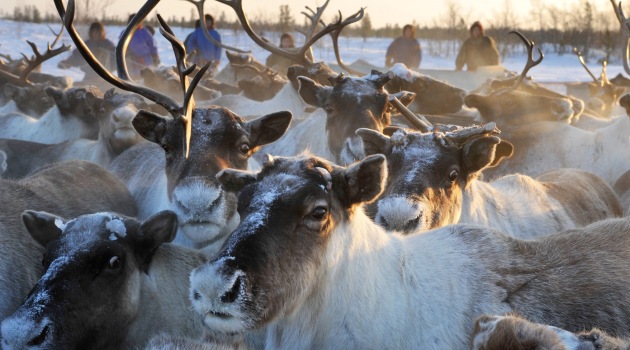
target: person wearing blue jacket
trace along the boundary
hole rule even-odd
[[[219,46],[214,44],[209,40],[206,37],[201,26],[199,26],[190,35],[186,42],[187,46],[186,48],[187,52],[192,52],[196,49],[197,53],[191,58],[192,63],[202,66],[211,61],[213,62],[210,67],[211,70],[215,70],[219,66],[223,49]],[[219,43],[221,42],[221,36],[215,28],[214,18],[211,15],[207,14],[205,15],[206,27],[212,38]]]
[[[141,24],[137,28],[132,37],[129,43],[126,56],[128,70],[130,75],[133,77],[138,77],[141,70],[152,65],[157,66],[160,62],[156,42],[150,31]],[[135,14],[129,16],[129,23],[135,15]]]

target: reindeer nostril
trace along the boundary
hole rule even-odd
[[[201,296],[199,292],[195,291],[194,290],[193,297],[196,300],[200,300],[201,298]]]
[[[40,345],[44,342],[50,330],[50,324],[47,324],[42,330],[39,335],[36,336],[36,337],[29,341],[27,345],[31,346],[35,346]]]
[[[221,302],[226,303],[231,303],[235,302],[237,298],[241,288],[241,282],[242,276],[238,276],[231,289],[221,296]]]

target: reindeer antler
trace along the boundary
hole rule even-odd
[[[205,20],[204,7],[206,0],[201,0],[197,1],[193,0],[182,0],[189,2],[195,6],[198,12],[200,20],[200,25],[205,36],[208,40],[216,46],[221,47],[225,49],[241,53],[251,53],[251,51],[247,51],[226,45],[214,39],[210,34],[207,28]]]
[[[444,136],[458,143],[461,143],[466,141],[471,137],[479,135],[492,134],[500,134],[500,130],[496,127],[496,123],[492,122],[482,125],[475,125],[467,127],[460,128],[456,130],[443,132]]]
[[[424,116],[420,115],[416,115],[412,112],[402,103],[393,95],[389,95],[389,101],[414,127],[423,133],[431,131],[432,125]]]
[[[335,24],[339,26],[338,28],[331,32],[331,36],[333,41],[333,46],[335,54],[336,59],[340,67],[348,72],[348,73],[359,76],[363,75],[363,73],[355,70],[347,66],[343,61],[340,55],[340,51],[338,45],[338,39],[343,29],[348,25],[360,21],[364,16],[364,12],[365,8],[361,8],[359,11],[342,22],[342,15],[340,10],[339,15],[337,22]]]
[[[614,0],[610,0],[614,10],[617,18],[620,24],[620,30],[623,36],[626,40],[626,48],[624,52],[623,66],[626,73],[630,75],[630,66],[628,62],[630,59],[630,20],[625,17],[620,1],[617,5]]]
[[[581,64],[594,81],[596,83],[598,82],[597,78],[594,75],[586,65],[583,57],[581,52],[576,48],[578,47],[574,47],[573,50],[573,51],[577,56]]]
[[[303,32],[299,30],[298,31],[304,35],[307,41],[310,38],[314,35],[315,31],[320,23],[324,28],[326,25],[321,19],[323,13],[328,5],[330,0],[326,0],[326,1],[321,7],[317,7],[317,11],[315,11],[308,6],[304,6],[311,14],[304,12],[300,12],[311,21],[311,25],[307,32]]]
[[[192,113],[195,106],[192,94],[194,89],[209,66],[207,63],[197,74],[192,82],[188,82],[187,76],[193,72],[196,66],[187,67],[185,61],[186,53],[183,44],[174,36],[172,31],[162,18],[158,16],[161,26],[160,31],[172,45],[176,58],[178,71],[184,94],[185,94],[183,107],[168,96],[134,82],[129,76],[126,65],[125,58],[127,47],[135,29],[156,6],[159,0],[148,0],[131,20],[121,37],[117,46],[116,57],[119,77],[115,76],[104,67],[92,53],[77,32],[73,25],[75,6],[75,0],[68,0],[67,12],[63,5],[62,0],[54,0],[55,5],[67,31],[76,45],[77,49],[96,73],[111,84],[121,89],[138,94],[162,106],[175,118],[182,118],[186,126],[186,156],[188,158],[191,133]]]
[[[26,41],[32,49],[35,55],[29,59],[23,53],[22,55],[27,63],[27,67],[21,72],[19,78],[23,83],[27,83],[28,76],[34,69],[45,61],[62,53],[69,50],[72,47],[64,45],[56,49],[52,49],[50,44],[48,45],[46,53],[42,55],[39,51],[34,43],[30,41]]]
[[[518,31],[513,30],[507,34],[516,34],[525,44],[527,48],[528,53],[528,57],[526,65],[521,74],[517,80],[514,86],[516,87],[524,80],[526,76],[528,71],[535,66],[541,63],[544,57],[544,55],[539,47],[538,49],[537,47],[540,57],[536,60],[533,59],[533,54],[534,42],[526,38],[523,34]]]

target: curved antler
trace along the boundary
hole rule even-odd
[[[23,53],[22,55],[27,63],[27,67],[21,72],[19,78],[23,83],[27,83],[28,76],[36,67],[40,65],[45,61],[62,53],[69,50],[72,46],[66,46],[65,44],[60,47],[56,49],[52,49],[50,43],[47,47],[47,50],[45,54],[40,54],[39,51],[34,43],[30,41],[26,41],[32,49],[35,55],[29,59]]]
[[[204,5],[206,0],[201,0],[197,1],[193,0],[182,0],[189,2],[194,5],[197,9],[199,15],[200,21],[200,25],[206,38],[212,43],[216,46],[221,47],[225,49],[241,53],[251,53],[251,50],[249,51],[244,50],[229,46],[226,45],[214,39],[210,34],[206,26],[204,10]]]
[[[176,38],[172,30],[158,13],[157,17],[161,26],[160,33],[171,43],[177,63],[177,69],[184,96],[183,115],[182,115],[185,126],[186,133],[185,137],[186,141],[186,158],[188,158],[190,147],[190,142],[192,131],[192,121],[193,111],[195,107],[195,102],[193,96],[194,90],[212,62],[207,62],[197,73],[190,84],[187,77],[196,70],[196,64],[187,67],[185,59],[186,57],[186,51],[182,42]]]
[[[577,56],[581,64],[585,69],[587,72],[591,77],[595,83],[598,83],[598,80],[586,65],[583,57],[581,53],[577,48],[578,47],[574,47],[573,50],[573,51]]]
[[[536,60],[533,59],[533,54],[534,42],[528,39],[521,33],[519,31],[513,30],[507,34],[516,34],[525,44],[527,48],[528,53],[528,57],[526,65],[521,74],[517,80],[514,86],[518,86],[525,78],[529,70],[535,66],[541,63],[544,57],[544,55],[539,47],[538,49],[537,47],[540,57]]]
[[[93,70],[106,81],[115,86],[123,90],[136,93],[156,103],[163,107],[173,115],[177,115],[181,113],[181,106],[175,101],[168,96],[136,83],[129,77],[124,60],[124,55],[130,40],[130,36],[133,32],[133,28],[156,6],[159,0],[148,0],[131,22],[121,37],[116,51],[116,55],[119,77],[115,76],[104,67],[92,53],[80,36],[78,34],[73,24],[75,7],[75,0],[69,0],[67,10],[63,6],[62,0],[54,0],[55,5],[67,31],[75,44],[78,50]]]
[[[625,16],[620,2],[616,5],[614,0],[610,0],[614,10],[617,18],[620,24],[620,30],[623,36],[626,40],[626,47],[624,53],[623,65],[625,73],[630,75],[630,66],[628,62],[630,59],[630,21]]]
[[[335,25],[339,25],[339,28],[330,33],[333,40],[333,46],[335,54],[336,59],[340,67],[345,70],[350,74],[360,76],[364,75],[363,73],[355,70],[347,66],[343,61],[340,55],[340,51],[338,45],[338,39],[343,29],[348,25],[360,21],[364,16],[364,9],[366,8],[361,8],[359,11],[342,22],[342,15],[340,10],[339,13],[339,17]]]

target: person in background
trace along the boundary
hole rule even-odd
[[[190,35],[187,39],[187,43],[186,48],[187,52],[197,51],[197,55],[193,55],[191,58],[191,63],[195,63],[199,66],[204,66],[207,62],[212,61],[210,68],[211,71],[215,71],[220,64],[222,49],[220,46],[216,45],[206,38],[201,23]],[[221,36],[215,28],[215,23],[214,19],[211,15],[207,14],[205,16],[206,27],[211,37],[220,44],[221,42]]]
[[[151,32],[140,23],[133,35],[129,43],[126,56],[127,65],[129,73],[132,77],[138,77],[142,69],[151,66],[158,66],[160,62],[156,42]],[[129,15],[128,24],[132,20],[135,14]]]
[[[102,64],[108,69],[115,69],[115,45],[109,40],[106,37],[105,29],[102,23],[98,22],[94,22],[90,25],[88,35],[89,39],[85,43],[98,60]],[[101,79],[85,61],[79,51],[75,49],[69,57],[63,60],[58,63],[58,68],[65,69],[72,67],[78,67],[86,73],[82,81],[100,81]]]
[[[287,75],[288,68],[296,63],[294,61],[279,55],[273,53],[269,55],[265,63],[266,66],[271,68],[278,72],[281,76],[286,77]],[[295,51],[295,44],[293,35],[289,33],[282,33],[280,40],[280,48],[290,52]],[[311,48],[306,51],[306,55],[309,59],[313,60],[313,53]]]
[[[419,68],[422,57],[422,53],[420,43],[415,37],[415,27],[409,24],[408,24],[403,27],[403,35],[395,39],[389,46],[386,53],[385,64],[387,67],[391,67],[395,63],[403,63],[409,68]]]
[[[470,34],[469,38],[465,40],[461,47],[458,55],[456,59],[456,70],[462,70],[464,65],[466,65],[468,71],[475,71],[479,66],[499,65],[499,54],[494,40],[490,37],[486,36],[482,25],[478,20],[471,25],[469,30]]]

